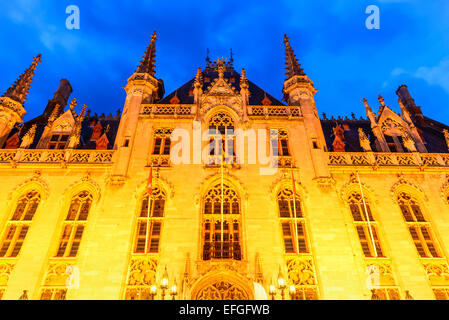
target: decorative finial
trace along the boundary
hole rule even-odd
[[[217,60],[215,62],[217,66],[217,70],[219,74],[219,78],[223,78],[224,72],[226,68],[225,65],[225,63],[227,59],[221,58],[217,58]]]
[[[209,67],[211,66],[211,61],[209,55],[210,55],[210,51],[208,47],[207,49],[206,62],[206,66]]]
[[[83,121],[86,115],[87,106],[88,105],[84,104],[81,111],[80,112],[78,116],[78,121],[81,122]]]
[[[197,72],[195,79],[195,84],[194,82],[195,87],[201,87],[203,84],[203,80],[202,71],[200,67],[199,69],[198,67]]]
[[[70,102],[70,107],[68,108],[72,111],[73,111],[77,104],[77,99],[75,98]]]
[[[365,97],[363,100],[365,107],[366,111],[368,112],[372,112],[372,110],[369,104],[367,99]]]
[[[242,69],[241,72],[240,83],[240,87],[243,88],[247,88],[249,87],[245,69]]]
[[[231,47],[230,52],[230,57],[229,64],[230,68],[233,68],[233,63],[234,61],[233,56],[233,52]]]
[[[380,102],[381,106],[385,106],[385,102],[383,97],[380,95],[378,95],[378,101]]]

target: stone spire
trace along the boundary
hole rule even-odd
[[[136,71],[136,73],[147,73],[154,77],[155,73],[155,66],[156,48],[155,44],[157,39],[156,32],[155,30],[151,36],[151,40],[149,45],[144,56],[141,61],[141,62]]]
[[[293,50],[293,49],[290,44],[289,39],[285,33],[284,36],[285,52],[286,76],[286,80],[287,80],[296,75],[299,75],[304,76],[305,74],[299,63]]]
[[[41,61],[41,54],[40,54],[33,58],[33,61],[29,68],[25,70],[9,89],[8,88],[6,92],[2,97],[8,97],[17,102],[23,105],[27,98],[27,95],[37,66]]]

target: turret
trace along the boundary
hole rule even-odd
[[[310,147],[315,174],[315,178],[328,178],[330,174],[327,166],[327,162],[325,152],[327,149],[323,131],[315,103],[314,96],[317,91],[314,87],[313,83],[301,67],[291,46],[288,37],[284,34],[285,53],[286,77],[283,88],[284,100],[291,106],[296,106],[300,108],[301,114],[304,118],[304,124],[308,142]]]
[[[155,77],[156,38],[156,32],[154,32],[146,51],[137,69],[129,79],[125,88],[127,95],[114,147],[119,151],[116,154],[116,159],[113,176],[119,176],[119,179],[126,177],[128,169],[131,152],[134,144],[134,140],[137,128],[138,118],[142,108],[142,104],[151,104],[163,97],[164,91],[163,81]]]

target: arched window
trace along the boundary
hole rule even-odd
[[[224,112],[219,112],[210,119],[209,124],[210,154],[211,158],[210,163],[213,164],[220,164],[224,156],[225,163],[233,163],[235,154],[235,144],[234,123],[233,119],[229,115]]]
[[[310,252],[305,225],[305,219],[302,211],[300,199],[298,195],[294,197],[291,189],[283,189],[277,194],[277,199],[279,212],[279,216],[282,229],[283,241],[284,241],[285,253],[310,253]]]
[[[398,203],[416,248],[420,256],[426,258],[437,258],[441,257],[435,237],[434,237],[430,223],[425,220],[424,216],[417,200],[413,198],[410,194],[403,192],[398,195]]]
[[[349,205],[360,242],[365,257],[384,257],[383,252],[378,235],[377,225],[371,211],[370,204],[362,198],[361,194],[357,192],[354,192],[349,196],[348,201]]]
[[[242,258],[240,239],[241,218],[240,199],[235,191],[225,184],[218,183],[208,191],[203,200],[203,238],[203,260],[220,259],[228,259],[241,260]]]
[[[147,193],[143,199],[137,223],[136,237],[134,244],[134,253],[158,253],[162,226],[162,222],[164,215],[164,210],[166,198],[165,193],[160,189],[155,187],[150,198]]]
[[[88,191],[82,191],[73,197],[65,220],[63,226],[58,249],[55,257],[76,257],[78,252],[88,217],[93,197]]]
[[[17,257],[20,252],[24,241],[31,225],[31,222],[33,218],[41,199],[41,197],[39,193],[35,191],[31,191],[19,199],[14,212],[11,218],[8,222],[5,228],[0,248],[0,257]]]

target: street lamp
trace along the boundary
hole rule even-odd
[[[282,275],[281,268],[279,268],[278,281],[278,287],[281,291],[281,294],[282,300],[285,300],[285,293],[286,285],[285,280]]]
[[[176,278],[174,282],[175,283],[171,286],[171,290],[170,295],[172,296],[172,300],[175,300],[175,298],[177,295],[178,294],[177,289]]]
[[[296,287],[294,285],[290,285],[289,287],[290,299],[292,300],[296,300],[294,299],[296,295]]]
[[[168,288],[168,276],[167,267],[165,267],[165,268],[162,280],[161,281],[161,286],[162,294],[161,299],[164,300],[165,298],[165,293]]]
[[[154,300],[155,297],[157,293],[157,289],[156,285],[152,285],[150,288],[150,299],[153,300]]]
[[[269,293],[271,296],[272,300],[275,300],[276,290],[276,289],[275,285],[271,284],[269,287]]]

